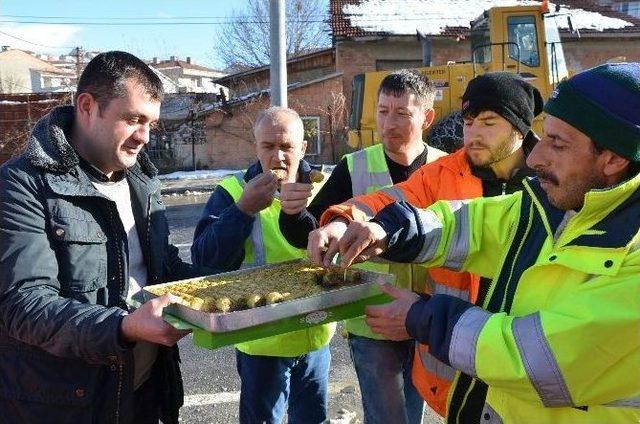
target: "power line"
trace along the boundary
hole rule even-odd
[[[241,23],[248,24],[268,24],[268,21],[236,21],[202,22],[100,22],[88,21],[84,22],[76,21],[57,21],[53,22],[24,20],[0,20],[0,23],[32,24],[51,25],[76,25],[99,26],[154,26],[177,25],[220,25]],[[289,22],[304,23],[321,23],[326,21],[320,20],[316,21],[308,20],[302,21],[291,21]]]
[[[0,20],[0,23],[35,24],[46,25],[75,25],[98,26],[179,26],[183,25],[188,26],[211,25],[246,24],[269,24],[269,21],[257,21],[259,20],[247,21],[189,22],[101,22],[57,21],[53,22],[41,21],[30,21]],[[441,20],[442,16],[438,14],[433,14],[428,17],[420,18],[409,18],[399,15],[390,15],[382,16],[377,19],[357,19],[358,23],[364,23],[369,22],[373,23],[395,21],[400,21],[404,22],[413,21],[424,21],[430,19],[436,19]],[[324,23],[328,24],[329,20],[290,20],[286,23]],[[355,16],[351,15],[347,18],[354,18]]]
[[[78,16],[48,16],[26,15],[0,15],[0,17],[11,18],[16,18],[20,19],[24,18],[35,19],[69,19],[73,20],[80,19],[103,20],[170,20],[193,19],[199,19],[203,20],[214,19],[223,19],[227,20],[231,18],[253,19],[256,16],[252,15],[219,16],[187,16],[165,17],[100,17]],[[308,17],[319,18],[323,18],[327,15],[316,15],[312,14]],[[296,16],[294,15],[287,15],[287,17]]]
[[[0,34],[1,34],[23,42],[33,45],[41,47],[56,49],[57,48],[65,48],[63,49],[71,48],[73,47],[68,46],[53,46],[45,45],[33,42],[13,35],[0,30]]]
[[[104,21],[114,20],[135,21],[143,21],[147,20],[160,21],[203,20],[223,20],[227,21],[248,20],[256,19],[255,15],[217,16],[177,16],[155,17],[131,17],[113,16],[109,17],[73,16],[52,16],[30,15],[16,15],[0,14],[0,17],[6,18],[27,19],[36,19],[41,20],[54,19],[77,20]],[[406,18],[406,13],[380,13],[335,12],[324,14],[309,14],[305,20],[296,20],[302,22],[314,21],[318,19],[325,19],[333,17],[353,18],[364,17],[378,17],[382,18],[389,17],[393,17]],[[413,12],[411,16],[440,16],[440,13],[428,12]],[[287,15],[287,18],[297,17],[295,15]]]
[[[125,17],[77,17],[21,15],[0,15],[0,18],[21,18],[17,20],[0,20],[0,23],[10,23],[56,25],[81,25],[104,26],[155,26],[178,25],[215,25],[238,24],[269,24],[268,18],[264,18],[248,16],[243,16],[239,19],[235,17],[194,17],[190,16],[180,17],[164,17],[160,18],[144,17],[129,18]],[[428,19],[442,19],[442,14],[430,12],[416,12],[410,17],[400,13],[369,13],[365,14],[351,13],[335,13],[327,15],[308,15],[315,17],[306,19],[289,19],[287,23],[328,23],[332,19],[338,18],[349,19],[356,19],[360,22],[376,22],[393,20],[412,21],[422,21]],[[190,21],[197,18],[199,21]]]

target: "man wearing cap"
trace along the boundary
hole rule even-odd
[[[525,165],[526,156],[534,146],[537,138],[530,129],[533,119],[542,111],[542,99],[537,89],[516,75],[502,72],[485,74],[474,79],[470,82],[463,96],[464,138],[464,149],[421,167],[407,180],[388,189],[356,197],[340,205],[331,207],[322,217],[323,228],[310,235],[310,256],[317,261],[322,260],[321,249],[335,249],[339,238],[344,232],[348,221],[365,221],[385,206],[397,200],[406,200],[418,207],[427,207],[439,200],[447,200],[494,196],[522,190],[522,179],[532,172]],[[441,415],[445,415],[448,394],[455,377],[455,370],[432,355],[427,344],[418,344],[413,362],[412,380],[415,387],[431,408]],[[449,293],[473,302],[485,296],[489,281],[468,273],[461,273],[442,268],[430,269],[424,289],[425,293]]]
[[[382,210],[371,222],[349,229],[340,242],[344,266],[386,251],[382,256],[391,261],[423,263],[428,266],[446,266],[492,278],[489,290],[480,306],[446,294],[422,297],[392,287],[384,289],[398,300],[386,305],[367,309],[367,321],[374,330],[390,338],[401,339],[409,337],[428,343],[434,356],[459,371],[447,410],[450,422],[479,423],[590,423],[639,422],[640,414],[640,210],[640,63],[603,65],[580,73],[559,85],[546,105],[545,134],[526,160],[538,177],[525,182],[525,190],[506,197],[458,202],[440,202],[423,211],[405,203],[396,203]]]

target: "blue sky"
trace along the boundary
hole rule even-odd
[[[206,16],[206,22],[220,22],[231,15],[233,9],[242,8],[246,0],[37,0],[0,0],[0,44],[49,54],[64,54],[77,45],[89,50],[98,50],[102,51],[114,49],[125,50],[146,59],[154,57],[165,58],[173,54],[182,58],[190,55],[196,63],[212,67],[221,67],[220,63],[212,47],[216,41],[216,32],[220,26],[213,23],[205,25],[174,25],[94,26],[71,23],[76,22],[155,22],[151,18],[173,18],[196,17],[196,19],[183,19],[190,22],[202,22]],[[43,25],[24,21],[40,21],[35,18],[20,18],[11,16],[56,16],[60,25]],[[6,34],[25,40],[21,41]]]

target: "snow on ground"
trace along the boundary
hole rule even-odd
[[[167,174],[158,175],[158,178],[162,180],[188,180],[211,179],[219,179],[244,170],[221,169],[216,170],[208,170],[186,171],[180,171]],[[325,165],[325,169],[330,173],[336,165]]]
[[[447,27],[469,27],[469,22],[477,18],[483,11],[492,7],[523,5],[537,5],[541,2],[525,0],[429,0],[400,0],[392,2],[384,0],[365,0],[359,4],[348,4],[343,7],[343,11],[351,21],[351,25],[373,32],[379,31],[394,34],[415,35],[416,29],[431,35],[438,35]],[[600,31],[607,29],[619,29],[633,24],[623,20],[605,16],[599,13],[565,6],[561,6],[559,14],[563,15],[567,14],[571,16],[575,28],[582,29],[588,29]],[[558,21],[558,27],[567,29],[566,19]],[[549,10],[555,10],[555,4],[549,3]]]
[[[158,178],[162,180],[196,180],[200,179],[221,178],[232,174],[240,170],[220,169],[217,170],[207,170],[185,171],[180,171],[167,174],[158,175]]]

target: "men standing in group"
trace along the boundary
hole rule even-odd
[[[0,422],[97,422],[176,423],[183,396],[176,342],[187,333],[175,329],[161,318],[163,308],[170,303],[169,295],[154,299],[131,313],[127,303],[143,286],[205,274],[214,270],[195,269],[179,260],[177,248],[168,244],[168,229],[155,168],[142,149],[149,140],[149,132],[159,117],[163,84],[147,65],[129,53],[113,51],[98,55],[88,63],[79,80],[74,106],[57,107],[39,121],[30,135],[26,151],[0,167],[0,382]]]
[[[295,111],[281,107],[272,107],[258,114],[254,127],[255,144],[258,160],[243,174],[234,175],[222,181],[213,193],[195,230],[192,256],[194,263],[219,268],[227,272],[242,267],[264,265],[304,257],[305,251],[290,245],[277,227],[281,204],[276,195],[279,186],[285,187],[296,182],[309,183],[311,167],[303,158],[306,148],[302,121]],[[327,419],[328,393],[328,375],[330,363],[329,342],[335,331],[335,324],[328,324],[236,345],[237,367],[241,379],[240,420],[241,424],[281,423],[288,403],[288,422],[305,424],[322,423]]]
[[[423,211],[404,202],[388,205],[370,222],[349,228],[339,243],[346,267],[354,258],[365,259],[386,250],[384,256],[387,260],[424,263],[429,266],[447,266],[474,272],[493,279],[486,296],[477,306],[462,299],[445,294],[423,297],[391,287],[384,289],[398,300],[386,305],[367,309],[368,321],[377,332],[394,339],[414,338],[429,345],[435,357],[459,371],[447,410],[448,422],[473,423],[623,423],[640,421],[640,285],[637,274],[640,267],[640,75],[640,63],[607,64],[580,73],[559,85],[545,106],[544,136],[526,159],[538,177],[525,182],[524,191],[494,199],[476,199],[466,203],[440,202]]]
[[[318,227],[318,218],[329,206],[340,203],[354,196],[371,192],[404,181],[417,169],[426,163],[442,157],[444,153],[425,144],[422,139],[423,131],[430,126],[434,118],[433,104],[435,95],[435,86],[417,72],[403,70],[389,74],[384,78],[378,91],[377,116],[378,133],[381,143],[348,155],[337,165],[331,176],[307,208],[312,188],[310,184],[289,184],[284,186],[281,194],[282,210],[280,214],[280,227],[284,235],[292,244],[302,248],[306,247],[309,232]],[[421,423],[425,404],[411,383],[411,366],[413,358],[414,343],[410,341],[389,341],[371,331],[364,321],[364,316],[345,321],[348,340],[362,395],[365,422],[369,424],[382,423]],[[364,265],[369,270],[395,273],[397,284],[402,287],[411,288],[415,282],[424,283],[426,272],[425,268],[407,265],[390,265],[372,263]]]
[[[522,179],[532,172],[525,165],[526,155],[531,151],[537,139],[531,128],[534,117],[542,111],[542,99],[538,90],[516,75],[502,72],[481,75],[470,81],[462,97],[462,105],[464,148],[433,163],[425,165],[413,174],[407,181],[394,186],[392,190],[383,190],[354,198],[341,205],[332,206],[323,216],[321,223],[327,225],[309,236],[310,257],[317,262],[326,261],[337,251],[337,242],[346,230],[348,222],[352,220],[363,221],[373,216],[385,206],[395,201],[405,200],[419,207],[426,207],[439,200],[463,199],[494,196],[522,190]],[[427,344],[418,344],[413,369],[413,383],[431,408],[441,415],[445,415],[449,389],[455,377],[455,371],[432,355]],[[454,294],[467,300],[474,301],[485,296],[489,281],[484,280],[481,285],[479,277],[442,268],[430,269],[421,291],[431,294],[438,293]]]

